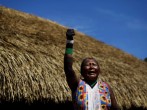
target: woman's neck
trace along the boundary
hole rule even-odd
[[[90,85],[91,89],[92,88],[96,85],[97,81],[98,80],[93,81],[92,82],[90,81],[86,81],[86,83]]]

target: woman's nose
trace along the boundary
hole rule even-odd
[[[90,64],[89,67],[92,68],[93,68],[93,64]]]

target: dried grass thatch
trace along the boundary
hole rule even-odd
[[[27,103],[33,103],[37,101],[45,102],[50,103],[51,101],[57,103],[71,101],[71,92],[68,86],[66,81],[65,76],[63,69],[63,60],[65,45],[65,33],[67,28],[52,21],[46,20],[39,17],[7,8],[1,6],[0,9],[0,83],[0,99],[1,103],[8,101],[9,102],[16,102],[23,101]],[[92,56],[96,58],[99,62],[101,67],[102,72],[101,77],[100,75],[101,80],[107,81],[112,87],[119,105],[123,109],[131,109],[131,107],[142,108],[147,108],[147,82],[147,63],[140,60],[131,55],[124,52],[114,47],[105,44],[88,36],[76,31],[74,50],[74,69],[79,76],[80,64],[82,59],[88,56]]]

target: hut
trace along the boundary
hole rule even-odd
[[[66,110],[72,110],[71,96],[71,92],[67,84],[63,68],[63,59],[65,50],[65,46],[66,38],[65,34],[67,27],[61,25],[53,21],[49,20],[30,14],[22,12],[2,6],[0,6],[0,109],[21,109],[23,108],[27,110],[36,108],[53,110],[57,109]],[[122,110],[147,110],[147,69],[147,63],[115,47],[108,45],[103,42],[97,40],[76,30],[75,42],[73,55],[74,59],[74,69],[80,77],[80,64],[83,58],[89,56],[95,57],[99,61],[101,68],[102,74],[100,75],[100,79],[109,83],[113,90],[119,105]]]

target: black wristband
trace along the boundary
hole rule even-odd
[[[73,48],[73,44],[69,43],[67,43],[66,46],[66,48]]]

